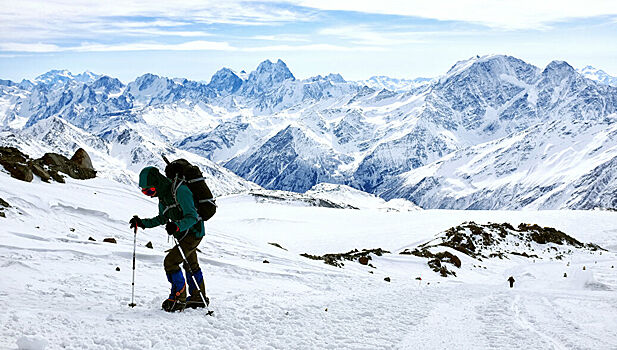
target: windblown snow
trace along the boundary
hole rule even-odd
[[[66,184],[16,181],[0,171],[0,197],[9,204],[0,220],[0,300],[5,310],[0,315],[0,349],[166,349],[170,348],[211,349],[279,349],[283,348],[332,349],[450,348],[473,349],[614,349],[617,345],[617,269],[617,213],[605,211],[486,211],[337,209],[262,201],[248,194],[228,195],[218,199],[219,211],[207,224],[207,234],[198,253],[215,317],[206,316],[201,309],[169,314],[159,308],[169,289],[162,266],[165,250],[171,247],[163,228],[138,231],[134,309],[127,307],[131,300],[133,233],[127,226],[131,215],[154,216],[157,203],[141,194],[137,188],[101,178],[83,181],[68,179]],[[575,251],[561,260],[551,259],[550,253],[534,259],[523,258],[474,260],[465,257],[456,277],[442,278],[427,266],[426,259],[397,253],[435,239],[440,232],[466,221],[486,222],[531,223],[558,228],[581,241],[596,243],[609,251]],[[382,248],[392,253],[370,257],[374,268],[347,261],[342,269],[299,256],[303,254],[341,253],[356,249]],[[511,290],[505,281],[511,275],[517,280]],[[117,239],[117,244],[102,242],[107,237]],[[332,189],[312,190],[322,196]],[[355,194],[343,191],[348,201]],[[146,242],[152,242],[153,249],[145,248]]]

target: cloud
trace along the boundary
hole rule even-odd
[[[230,0],[226,1],[204,0],[198,1],[188,0],[166,1],[134,0],[109,0],[101,1],[79,0],[31,0],[27,1],[16,1],[7,6],[0,7],[0,42],[7,44],[21,43],[31,45],[33,51],[37,43],[44,43],[65,46],[85,41],[98,42],[127,42],[132,37],[147,37],[151,40],[158,41],[163,37],[191,37],[196,38],[213,36],[213,26],[220,25],[255,26],[271,26],[286,23],[294,23],[311,20],[312,10],[297,10],[288,4],[279,2]],[[53,47],[41,47],[41,51],[52,51]]]
[[[34,44],[10,43],[0,43],[0,51],[15,52],[49,53],[54,52],[103,52],[126,51],[232,51],[237,49],[224,42],[198,41],[191,41],[177,44],[153,43],[141,43],[109,44],[88,43],[77,46],[68,46],[62,47],[57,45],[40,43]]]
[[[311,40],[308,35],[303,35],[281,34],[275,35],[261,35],[253,36],[246,39],[253,40],[269,41],[284,42],[310,42]]]
[[[41,53],[58,52],[62,49],[58,46],[53,44],[35,43],[0,43],[0,51],[13,52],[22,52]]]
[[[378,31],[367,25],[354,25],[350,26],[332,27],[323,29],[319,31],[320,35],[330,36],[350,42],[354,44],[376,46],[391,46],[424,42],[422,36],[426,34],[422,32],[406,32]]]
[[[319,10],[338,11],[353,11],[374,14],[394,15],[418,17],[447,21],[460,21],[480,24],[495,28],[514,30],[519,29],[544,29],[556,22],[566,21],[577,18],[585,18],[617,14],[617,1],[611,0],[589,0],[585,1],[571,0],[507,0],[503,1],[491,0],[397,0],[382,0],[378,1],[370,0],[293,0],[295,4]]]
[[[247,52],[298,52],[302,51],[315,52],[371,52],[384,51],[384,47],[370,46],[346,46],[327,44],[310,44],[308,45],[279,45],[244,48],[240,49],[240,51]]]

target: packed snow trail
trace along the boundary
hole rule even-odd
[[[574,257],[567,261],[491,260],[480,263],[488,269],[473,269],[465,264],[458,272],[458,278],[443,278],[428,269],[425,259],[396,254],[400,248],[431,238],[441,230],[468,220],[485,221],[531,222],[558,227],[580,239],[613,248],[616,244],[617,214],[601,212],[482,212],[430,211],[394,213],[258,204],[249,196],[235,196],[219,200],[220,212],[207,226],[208,233],[198,253],[215,317],[207,317],[202,309],[169,314],[159,308],[169,289],[162,266],[165,250],[172,246],[162,229],[139,230],[137,237],[137,259],[134,309],[127,307],[131,300],[133,234],[127,222],[134,213],[144,217],[156,213],[156,203],[141,196],[136,190],[101,179],[84,182],[69,181],[66,185],[17,182],[0,173],[3,184],[0,197],[14,205],[0,221],[0,302],[6,311],[0,314],[0,349],[33,348],[64,349],[165,349],[179,347],[193,349],[439,349],[455,347],[465,349],[617,349],[617,283],[615,251]],[[372,259],[375,269],[348,261],[342,269],[301,257],[300,253],[342,252],[352,248],[384,248],[395,253]],[[506,280],[509,275],[517,277],[514,289],[508,288]],[[102,243],[104,237],[114,237],[118,244]],[[280,243],[285,250],[272,246],[270,242]],[[150,240],[155,249],[143,247]]]

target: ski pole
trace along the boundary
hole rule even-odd
[[[199,287],[196,280],[192,270],[189,265],[185,255],[177,239],[172,235],[173,238],[176,245],[176,246],[180,252],[183,259],[183,261],[185,265],[188,269],[192,279],[196,287],[199,288]],[[214,311],[209,310],[208,305],[204,297],[205,291],[200,291],[200,297],[202,300],[207,311],[207,315],[213,316]],[[205,286],[205,281],[204,284]]]
[[[135,278],[136,262],[136,237],[138,226],[137,228],[137,224],[134,229],[134,242],[133,259],[133,263],[132,284],[132,292],[131,303],[128,305],[132,308],[136,306],[135,302],[134,301]]]

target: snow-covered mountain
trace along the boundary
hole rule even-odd
[[[507,208],[512,209],[531,208],[540,209],[577,208],[581,209],[614,208],[617,204],[613,195],[615,188],[613,179],[617,176],[612,170],[617,157],[617,115],[613,114],[600,121],[578,120],[556,120],[546,123],[541,123],[508,137],[456,151],[440,160],[398,176],[385,185],[383,198],[400,197],[408,198],[425,208],[490,209]]]
[[[599,126],[610,115],[617,112],[617,88],[588,79],[565,62],[555,61],[542,69],[510,56],[490,55],[457,62],[446,74],[407,92],[378,89],[345,80],[338,73],[298,80],[283,61],[265,61],[249,74],[222,68],[206,83],[146,74],[125,85],[112,77],[83,75],[79,78],[67,72],[52,73],[64,84],[49,85],[37,81],[26,84],[3,81],[0,87],[0,123],[13,131],[32,127],[42,119],[60,118],[108,143],[110,154],[116,155],[126,164],[138,164],[164,149],[168,152],[180,149],[210,160],[265,188],[303,192],[322,182],[343,184],[387,198],[399,197],[396,191],[429,207],[442,207],[448,203],[399,189],[400,175],[442,160],[452,153],[510,138],[538,125],[549,125],[556,121],[578,125],[580,121]],[[519,208],[505,198],[493,199],[501,203],[496,206],[475,200],[480,207]],[[562,203],[555,202],[549,207],[561,207],[571,200],[566,194]],[[579,130],[573,129],[564,135],[578,140]],[[612,147],[609,139],[599,154]],[[584,196],[585,188],[582,184],[576,192]],[[550,179],[543,186],[559,186]],[[589,183],[593,179],[569,179]]]
[[[385,89],[392,91],[399,92],[411,91],[428,85],[431,80],[430,78],[402,79],[385,76],[373,76],[368,79],[356,81],[359,85],[364,86],[380,90]]]
[[[591,66],[587,66],[583,68],[578,70],[581,74],[588,78],[601,83],[608,85],[615,86],[617,87],[617,77],[612,76],[608,74],[604,71],[600,69],[595,68]]]

